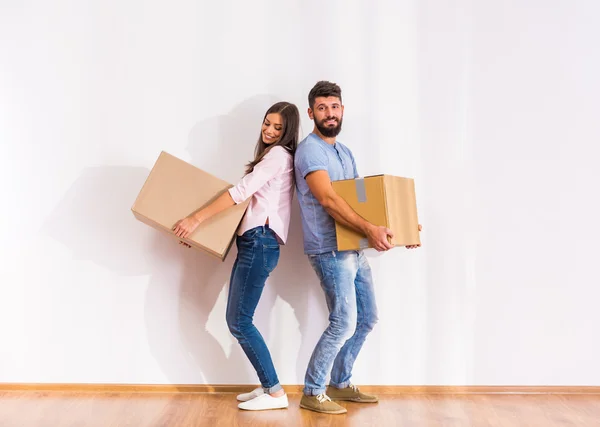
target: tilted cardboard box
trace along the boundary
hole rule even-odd
[[[229,189],[232,185],[190,164],[163,151],[159,156],[131,209],[137,219],[180,240],[172,231],[172,227],[179,220],[207,205],[225,191]],[[233,242],[238,227],[242,219],[249,202],[245,202],[227,209],[204,222],[184,241],[193,247],[204,251],[224,261]]]
[[[405,178],[388,175],[379,175],[349,180],[336,181],[332,183],[334,190],[364,219],[376,225],[385,226],[393,231],[394,237],[391,242],[396,246],[420,245],[420,234],[418,230],[418,220],[414,180],[409,178]],[[339,251],[364,249],[369,247],[368,241],[366,237],[336,222],[337,245]]]

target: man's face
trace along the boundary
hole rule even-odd
[[[339,98],[332,96],[328,97],[316,97],[313,109],[309,108],[308,111],[309,116],[315,123],[315,125],[321,134],[326,137],[336,137],[341,131],[344,108]]]

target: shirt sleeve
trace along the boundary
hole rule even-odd
[[[237,204],[241,203],[249,198],[261,188],[270,180],[284,171],[288,163],[287,154],[284,148],[273,147],[254,168],[252,172],[244,176],[238,184],[228,190],[234,202]]]
[[[315,144],[312,144],[297,150],[295,158],[295,166],[298,172],[301,174],[302,178],[306,178],[306,176],[312,172],[320,170],[328,170],[328,158],[323,148]]]

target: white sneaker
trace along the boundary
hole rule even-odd
[[[240,403],[238,406],[240,409],[253,411],[268,410],[279,409],[283,409],[288,407],[288,401],[286,393],[285,395],[278,397],[273,397],[268,394],[263,394],[255,398],[246,402]]]
[[[264,394],[264,390],[261,386],[252,391],[247,393],[240,394],[237,396],[237,400],[242,402],[246,402]]]

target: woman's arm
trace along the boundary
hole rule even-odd
[[[177,222],[172,229],[177,236],[181,238],[186,238],[195,231],[200,224],[213,216],[234,205],[241,203],[250,197],[267,183],[271,179],[284,169],[287,161],[287,155],[284,148],[272,150],[257,164],[252,172],[248,174],[235,186],[231,188],[206,207],[197,211],[185,218]]]
[[[177,222],[172,229],[177,236],[181,238],[186,238],[195,231],[200,224],[213,216],[234,205],[235,204],[228,190],[226,191],[205,208],[199,210],[185,218]]]

